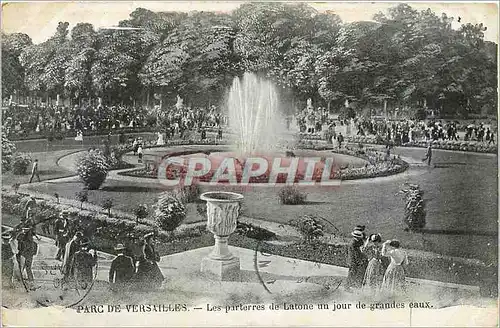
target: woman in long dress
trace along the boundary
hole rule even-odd
[[[347,251],[347,264],[349,268],[348,274],[346,282],[346,290],[349,290],[351,288],[361,288],[365,271],[367,266],[367,261],[365,255],[361,251],[361,246],[363,246],[363,232],[356,230],[351,233],[353,237]]]
[[[139,259],[137,266],[137,270],[136,275],[134,281],[139,290],[150,290],[155,289],[161,287],[164,277],[157,263],[160,261],[160,257],[158,253],[154,249],[153,241],[154,235],[151,233],[144,236],[144,240],[142,240],[142,255]]]
[[[366,255],[369,260],[365,273],[363,281],[363,289],[375,292],[379,290],[382,284],[384,273],[382,262],[381,248],[381,244],[382,240],[380,234],[372,234],[366,241],[364,245],[361,249]]]
[[[387,240],[382,246],[381,255],[385,256],[390,258],[390,263],[384,275],[382,285],[382,289],[390,293],[396,293],[405,292],[406,288],[405,283],[405,272],[403,266],[408,264],[408,261],[406,253],[400,249],[400,242],[397,240]]]

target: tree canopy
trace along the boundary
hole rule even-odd
[[[307,4],[267,3],[245,3],[231,13],[199,12],[155,12],[140,8],[131,13],[129,19],[119,22],[120,29],[96,29],[89,23],[78,23],[70,31],[68,22],[60,22],[53,36],[39,44],[34,44],[26,33],[2,34],[2,90],[5,96],[13,93],[62,94],[74,98],[100,96],[111,102],[129,102],[147,92],[171,98],[179,94],[193,104],[204,105],[221,101],[233,78],[247,71],[257,72],[274,80],[280,89],[298,99],[312,98],[318,103],[325,105],[354,101],[366,107],[388,101],[398,106],[422,104],[439,109],[449,115],[485,112],[495,113],[497,104],[497,44],[484,40],[485,25],[465,23],[458,29],[452,29],[453,18],[427,10],[419,11],[406,4],[394,5],[387,14],[379,13],[370,21],[344,23],[334,12],[318,12]]]

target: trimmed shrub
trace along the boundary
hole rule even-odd
[[[297,228],[303,237],[306,242],[313,242],[317,240],[324,235],[324,226],[320,222],[316,216],[310,215],[305,215],[297,219],[289,221],[289,224]]]
[[[143,204],[139,204],[134,210],[134,213],[136,217],[136,223],[139,223],[139,220],[141,220],[145,218],[149,215],[149,212],[147,206]]]
[[[405,207],[404,220],[410,230],[416,230],[421,229],[425,227],[426,221],[425,201],[423,197],[424,192],[420,189],[419,185],[412,184],[408,184],[409,188],[401,190],[405,197],[406,205]]]
[[[90,151],[78,159],[77,168],[77,172],[81,179],[85,185],[89,190],[94,190],[98,189],[102,185],[106,178],[109,170],[109,163],[106,157],[97,151]]]
[[[199,186],[197,184],[193,184],[193,185],[178,187],[174,190],[174,193],[175,197],[185,204],[191,203],[193,202],[197,202],[201,193]]]
[[[22,153],[16,153],[12,160],[12,172],[17,175],[25,175],[31,162],[31,159],[26,154]]]
[[[178,199],[173,193],[165,192],[159,195],[158,201],[155,207],[155,220],[158,226],[162,229],[168,231],[172,231],[176,229],[182,222],[186,216],[186,208],[183,202]]]
[[[297,187],[293,186],[287,186],[285,187],[279,191],[278,196],[281,204],[288,205],[296,205],[303,204],[307,198],[307,194],[300,191]]]

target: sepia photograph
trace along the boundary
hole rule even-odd
[[[384,327],[498,327],[498,186],[498,2],[318,2],[114,1],[46,2],[2,1],[1,64],[1,194],[2,253],[1,322],[4,327],[78,327],[115,326],[208,327],[212,326],[287,327]]]

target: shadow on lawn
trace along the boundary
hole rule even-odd
[[[329,204],[333,204],[332,202],[322,201],[306,201],[308,200],[304,201],[301,205],[318,205]]]
[[[423,233],[428,234],[432,234],[453,235],[459,235],[480,236],[486,236],[495,237],[499,236],[497,231],[477,231],[461,230],[439,229],[421,229],[417,231]]]
[[[118,192],[158,192],[163,190],[163,188],[151,186],[146,187],[142,186],[105,186],[100,189],[101,191]]]

